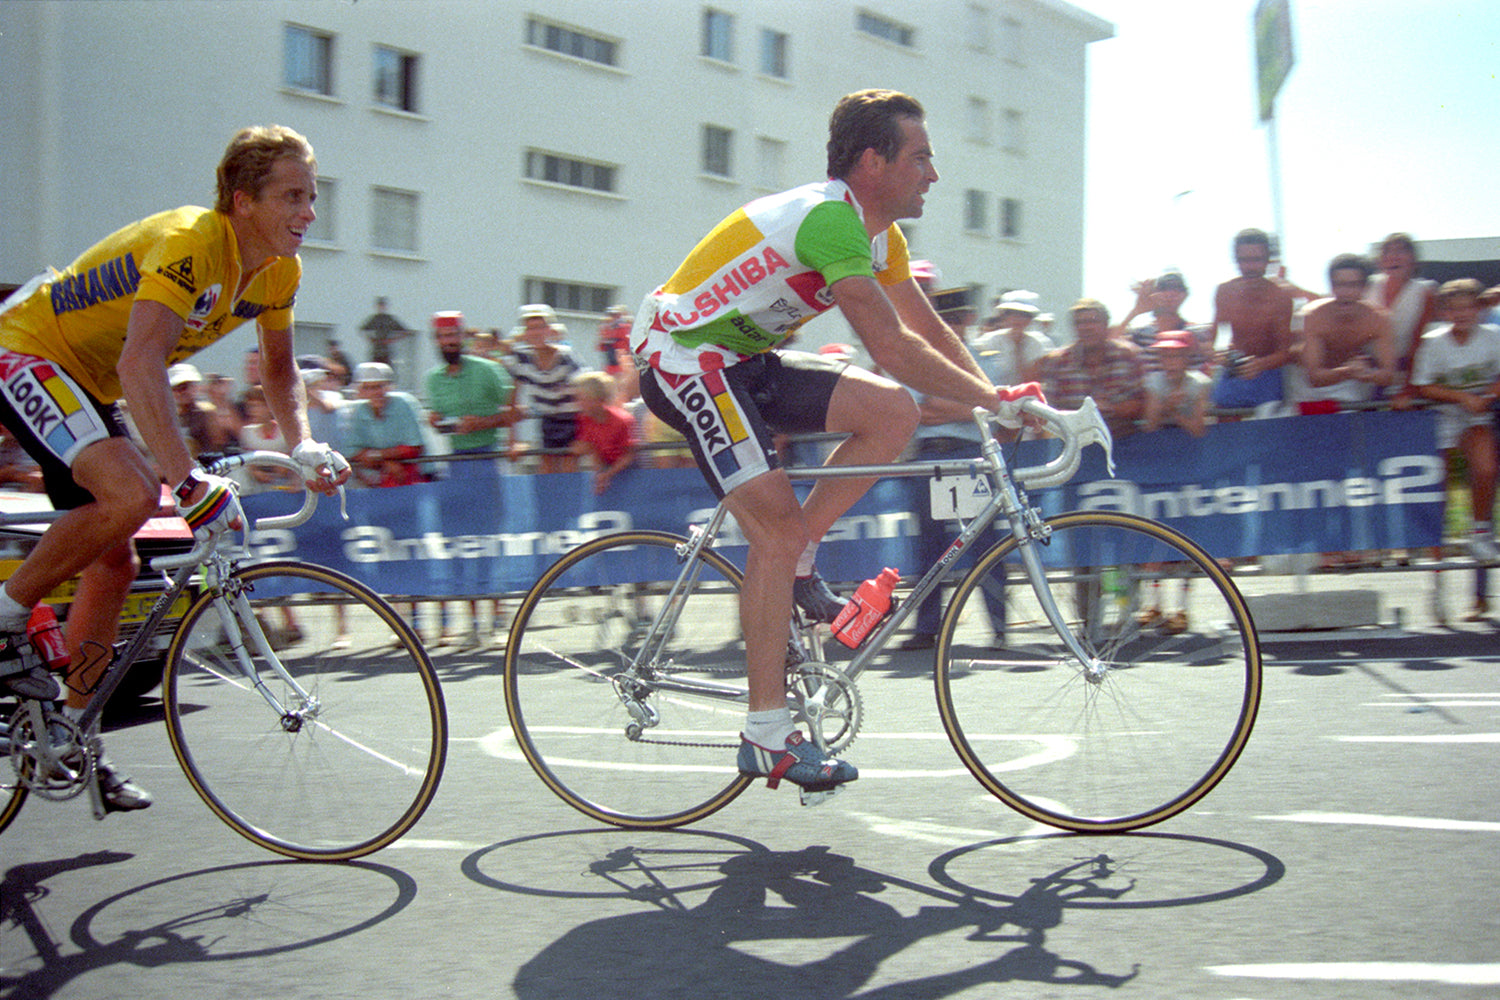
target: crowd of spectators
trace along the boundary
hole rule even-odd
[[[1362,405],[1437,406],[1440,450],[1472,496],[1471,553],[1486,562],[1497,557],[1490,519],[1497,465],[1493,411],[1500,394],[1500,290],[1469,281],[1437,284],[1420,276],[1415,243],[1399,232],[1382,241],[1376,261],[1345,253],[1329,263],[1326,293],[1295,286],[1274,263],[1272,237],[1246,229],[1231,241],[1236,274],[1217,287],[1208,321],[1187,318],[1188,287],[1178,271],[1137,282],[1132,308],[1116,323],[1102,300],[1084,297],[1067,309],[1062,331],[1029,290],[998,295],[982,320],[963,289],[943,289],[934,267],[917,261],[915,275],[995,384],[1038,381],[1054,404],[1069,408],[1092,396],[1116,437],[1174,426],[1199,437],[1216,421],[1331,412]],[[642,405],[629,346],[630,314],[623,306],[612,307],[598,326],[590,354],[573,345],[550,305],[527,304],[509,333],[471,328],[457,311],[434,312],[429,329],[441,362],[425,372],[412,371],[415,333],[390,313],[384,298],[360,328],[370,339],[370,360],[353,364],[333,339],[322,353],[297,358],[307,390],[313,435],[344,452],[356,470],[353,485],[388,489],[456,474],[476,460],[513,472],[566,472],[589,467],[592,492],[603,493],[630,466],[692,466],[686,444]],[[286,447],[259,387],[259,358],[254,348],[246,353],[241,380],[178,363],[168,373],[180,420],[197,455]],[[920,399],[923,417],[912,451],[923,458],[976,446],[963,429],[967,419],[936,400]],[[8,438],[0,439],[0,489],[40,489],[37,469]],[[1325,554],[1325,569],[1360,564],[1366,554]],[[930,632],[930,613],[918,621],[917,642]],[[1488,610],[1481,595],[1473,614]]]

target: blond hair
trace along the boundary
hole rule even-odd
[[[228,145],[217,169],[217,188],[216,211],[227,214],[232,211],[235,191],[243,191],[257,199],[269,178],[275,163],[282,159],[295,159],[306,163],[316,172],[316,158],[308,140],[292,129],[279,125],[246,127],[235,134]]]

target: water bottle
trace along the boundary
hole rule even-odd
[[[62,629],[52,608],[45,604],[40,604],[33,609],[27,624],[27,634],[33,648],[49,669],[55,672],[65,672],[71,663]]]
[[[855,649],[864,641],[891,609],[893,589],[899,580],[899,572],[893,568],[884,568],[878,577],[862,582],[832,624],[832,631],[835,638],[850,649]]]

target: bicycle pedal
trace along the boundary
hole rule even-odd
[[[840,792],[847,786],[840,784],[818,789],[799,788],[799,797],[801,806],[816,806],[826,802]]]

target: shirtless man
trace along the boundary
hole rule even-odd
[[[1396,361],[1389,313],[1364,299],[1372,270],[1368,261],[1354,254],[1340,254],[1328,266],[1333,296],[1314,303],[1305,309],[1301,361],[1316,398],[1341,402],[1365,402],[1373,397],[1376,386],[1389,386],[1395,377]]]
[[[1252,408],[1282,399],[1281,367],[1292,359],[1291,340],[1292,295],[1286,288],[1266,276],[1271,256],[1269,235],[1257,229],[1245,229],[1234,238],[1234,254],[1241,276],[1219,285],[1215,295],[1215,311],[1211,329],[1216,332],[1226,322],[1230,328],[1229,356],[1221,379],[1214,389],[1213,404],[1220,409]]]

